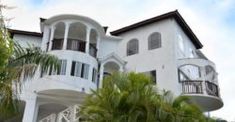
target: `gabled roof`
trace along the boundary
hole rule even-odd
[[[9,31],[11,38],[12,36],[13,38],[14,34],[27,35],[31,36],[42,37],[42,33],[34,32],[25,31],[12,29],[8,29],[8,33]]]
[[[203,46],[199,40],[188,25],[180,14],[176,9],[175,11],[169,12],[165,14],[163,14],[159,16],[154,17],[140,22],[130,25],[114,31],[110,32],[112,36],[113,35],[117,36],[119,35],[126,32],[136,29],[140,27],[154,23],[160,21],[171,18],[174,18],[178,24],[179,24],[182,29],[191,40],[193,44],[194,44],[197,49],[199,49],[203,47]]]

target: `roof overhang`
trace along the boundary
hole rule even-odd
[[[42,33],[34,32],[25,31],[12,29],[7,29],[10,34],[11,39],[15,34],[24,35],[38,37],[42,37]]]
[[[163,14],[159,16],[154,17],[143,21],[130,25],[114,31],[110,32],[111,35],[113,35],[117,36],[121,34],[138,28],[144,26],[157,22],[167,19],[172,18],[174,18],[178,24],[179,24],[182,29],[190,39],[197,49],[199,49],[203,47],[203,46],[199,40],[188,25],[180,14],[177,10],[171,12],[164,14]]]

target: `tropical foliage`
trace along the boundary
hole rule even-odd
[[[143,74],[131,73],[126,74],[122,73],[116,73],[111,76],[105,78],[103,82],[103,86],[104,87],[92,92],[92,94],[88,96],[84,103],[82,107],[82,115],[84,119],[93,122],[190,122],[199,121],[201,122],[206,121],[206,118],[196,105],[188,104],[188,97],[182,97],[174,98],[172,94],[168,91],[161,91],[152,85],[151,79]]]
[[[57,57],[47,54],[39,49],[29,45],[27,48],[25,48],[21,47],[18,43],[14,43],[14,42],[10,37],[4,23],[4,19],[1,13],[0,14],[0,49],[0,118],[7,118],[16,114],[17,114],[18,110],[18,106],[17,102],[19,93],[21,89],[21,84],[29,79],[33,77],[38,68],[40,68],[44,71],[48,71],[50,69],[58,70],[60,63]],[[4,9],[4,6],[0,5],[0,13],[2,9],[2,6]]]

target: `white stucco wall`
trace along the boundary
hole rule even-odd
[[[175,95],[179,95],[181,92],[179,88],[178,87],[179,83],[178,82],[178,77],[176,63],[176,55],[174,51],[175,47],[174,23],[174,19],[168,19],[163,21],[162,21],[138,28],[128,32],[121,34],[120,37],[124,39],[119,43],[117,51],[118,55],[122,58],[127,62],[126,67],[127,71],[145,72],[153,70],[156,70],[157,74],[157,85],[159,88],[173,91]],[[162,44],[161,48],[154,49],[152,50],[148,50],[148,36],[154,32],[160,32],[161,34],[162,40]],[[126,54],[127,42],[133,38],[137,38],[139,41],[139,53],[134,55],[128,56],[126,56]]]
[[[197,50],[195,46],[189,38],[182,29],[176,21],[174,20],[175,36],[175,43],[176,47],[175,50],[176,48],[175,52],[177,53],[177,59],[188,58],[195,58],[197,57],[196,53],[196,49]],[[182,44],[180,47],[180,43]],[[181,40],[182,42],[182,43],[180,42]]]
[[[101,58],[106,56],[114,52],[117,52],[118,45],[121,40],[113,39],[111,37],[107,38],[109,37],[105,38],[102,38],[100,42],[98,54],[98,58]]]

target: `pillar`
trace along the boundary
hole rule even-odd
[[[65,30],[64,37],[63,46],[62,50],[66,50],[67,46],[67,44],[68,38],[67,40],[68,36],[69,28],[70,24],[68,23],[66,23],[65,26]]]
[[[91,31],[90,27],[87,27],[86,30],[86,51],[85,49],[86,54],[89,54],[89,50],[90,42],[90,29]]]
[[[100,41],[100,37],[99,39],[98,34],[96,38],[97,38],[96,41],[97,39],[96,49],[97,47],[96,57],[100,56],[99,55],[99,51]]]
[[[23,117],[22,122],[36,122],[36,120],[38,112],[38,108],[37,104],[36,95],[32,97],[31,98],[26,100],[26,103]]]
[[[50,34],[49,45],[48,50],[49,52],[52,48],[53,41],[54,35],[54,34],[56,27],[52,27],[51,30]]]
[[[104,70],[104,66],[103,62],[100,66],[99,77],[99,88],[102,88],[103,78]]]

